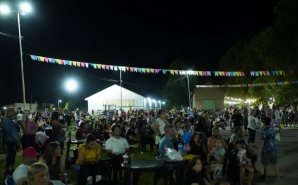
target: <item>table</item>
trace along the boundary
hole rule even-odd
[[[67,144],[66,159],[67,160],[65,160],[67,164],[69,164],[68,157],[69,159],[70,145],[72,144],[76,144],[77,145],[81,144],[85,142],[85,139],[77,140],[73,139],[69,141],[68,140]]]
[[[121,165],[124,169],[125,173],[124,180],[124,185],[130,185],[130,176],[131,172],[144,172],[155,171],[154,184],[155,185],[156,185],[157,181],[158,169],[159,169],[163,166],[164,162],[152,159],[131,159],[131,164],[124,164],[122,163]],[[137,181],[136,183],[138,183]]]
[[[174,164],[172,163],[177,164],[177,175],[176,184],[179,185],[183,184],[183,178],[181,178],[181,164],[185,163],[186,161],[185,159],[179,160],[172,160],[166,156],[157,156],[156,159],[160,161],[164,161],[163,162],[172,164]]]

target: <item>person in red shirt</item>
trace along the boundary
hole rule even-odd
[[[150,116],[155,117],[155,115],[153,109],[150,109],[149,115],[152,115]]]
[[[85,123],[87,122],[82,122],[79,129],[78,129],[76,133],[76,137],[77,141],[79,139],[85,139],[88,134],[92,132],[89,130],[88,131],[89,124]]]

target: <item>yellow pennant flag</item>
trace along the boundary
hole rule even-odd
[[[194,75],[198,76],[199,71],[194,71]]]
[[[39,58],[41,62],[44,62],[44,57],[42,57],[40,56]]]
[[[97,68],[100,69],[101,69],[101,64],[97,64]]]
[[[61,59],[57,59],[59,65],[60,63],[61,65]]]
[[[73,61],[73,66],[76,66],[76,61]]]
[[[201,75],[202,77],[202,71],[198,71],[200,77]]]
[[[170,70],[170,74],[174,75],[174,70]]]
[[[150,69],[148,68],[146,68],[146,72],[149,73],[150,73]]]

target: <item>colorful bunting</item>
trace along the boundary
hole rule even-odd
[[[268,71],[250,71],[251,76],[269,76],[270,74],[270,72]],[[272,75],[285,75],[284,71],[271,71]],[[291,75],[293,71],[291,69],[290,71]]]
[[[253,87],[268,86],[285,85],[294,84],[298,84],[298,81],[288,81],[286,82],[280,82],[264,83],[248,84],[244,84],[228,85],[195,85],[197,89],[198,88],[210,88],[227,87]]]
[[[58,59],[40,56],[30,55],[31,59],[37,61],[51,63],[57,63],[61,65],[67,65],[80,67],[84,67],[89,68],[87,67],[91,66],[95,69],[113,70],[115,71],[119,70],[124,71],[136,72],[143,73],[153,73],[158,74],[161,70],[164,75],[168,72],[173,75],[184,75],[205,76],[211,76],[211,71],[199,71],[175,70],[163,69],[143,68],[132,67],[122,66],[108,65],[102,64],[98,64],[81,62]],[[245,76],[245,73],[242,71],[213,71],[214,74],[215,72],[215,76]]]

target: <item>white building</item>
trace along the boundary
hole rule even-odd
[[[3,107],[8,108],[12,107],[16,109],[14,110],[20,110],[24,111],[25,106],[24,107],[24,103],[13,103],[15,104],[10,104]],[[32,112],[36,111],[38,106],[37,102],[35,103],[26,103],[26,108],[25,110],[30,110]]]
[[[130,108],[135,109],[144,109],[145,105],[144,104],[145,98],[142,96],[122,87],[122,94],[121,92],[121,88],[120,86],[115,84],[97,93],[86,98],[84,99],[88,101],[88,112],[99,110],[120,109],[121,107],[121,93],[122,95],[122,108],[126,111],[130,109]]]

